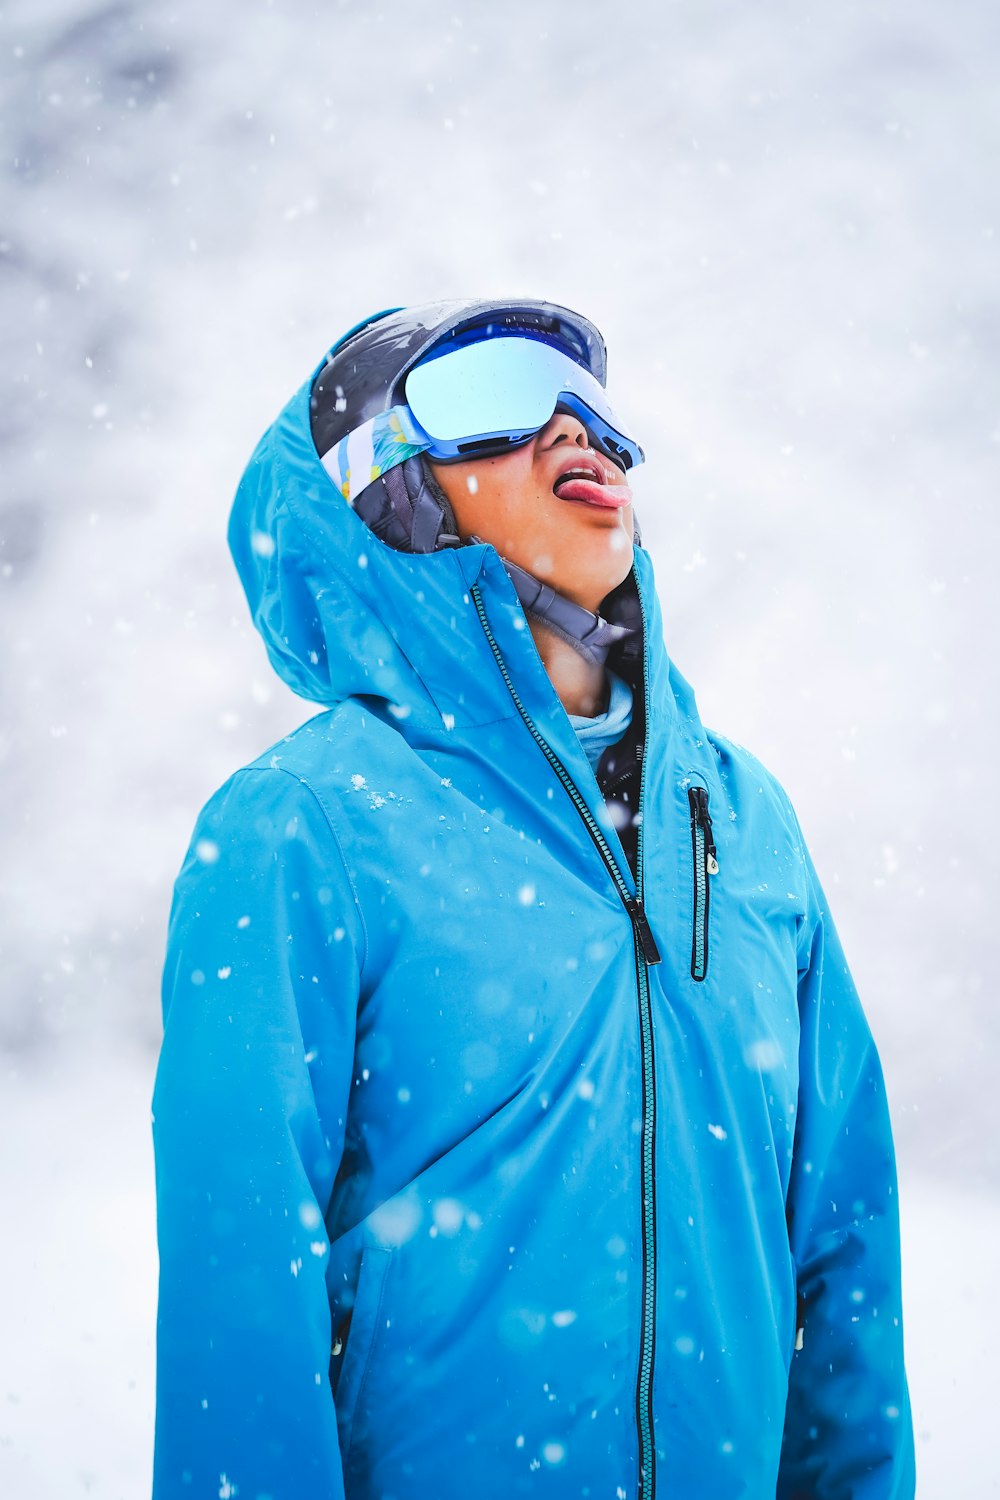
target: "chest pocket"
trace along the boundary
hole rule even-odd
[[[695,981],[703,982],[708,974],[712,877],[719,874],[719,866],[709,805],[709,792],[703,784],[693,784],[688,789],[690,817],[692,864],[691,951],[690,974]]]

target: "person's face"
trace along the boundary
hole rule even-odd
[[[445,463],[431,462],[432,471],[453,509],[461,536],[474,535],[491,544],[503,556],[575,602],[595,611],[606,594],[627,576],[633,561],[633,528],[631,496],[624,473],[608,458],[593,449],[583,424],[572,414],[557,412],[530,441],[500,456]],[[568,470],[586,470],[586,479],[565,478]]]

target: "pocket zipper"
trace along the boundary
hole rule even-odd
[[[691,976],[695,981],[703,981],[707,976],[710,896],[709,877],[718,873],[719,867],[712,831],[712,822],[709,810],[707,789],[700,785],[692,785],[688,791],[690,809],[694,881],[694,899],[692,941]]]

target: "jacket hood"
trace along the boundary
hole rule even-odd
[[[466,589],[481,565],[481,546],[418,558],[401,553],[380,542],[341,495],[321,463],[310,431],[309,402],[312,383],[325,361],[316,367],[259,441],[238,487],[228,525],[228,543],[256,625],[279,677],[299,696],[329,706],[355,695],[382,697],[400,706],[411,702],[418,680],[400,640],[419,636],[417,609],[429,617]]]
[[[228,542],[255,623],[278,675],[298,696],[328,707],[355,696],[382,703],[392,719],[451,726],[502,718],[508,710],[492,679],[485,683],[480,634],[459,628],[470,608],[469,589],[477,581],[494,608],[507,617],[509,645],[516,655],[531,647],[523,612],[499,555],[490,544],[474,543],[426,554],[403,553],[381,541],[343,497],[320,460],[311,432],[309,395],[325,359],[318,364],[259,441],[240,482],[229,519]],[[644,610],[651,705],[676,704],[687,718],[697,716],[689,685],[671,667],[662,648],[661,620],[648,556],[637,547],[633,575]]]

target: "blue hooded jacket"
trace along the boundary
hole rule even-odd
[[[691,690],[666,655],[649,556],[637,548],[632,575],[643,609],[645,723],[637,881],[580,744],[543,667],[512,585],[494,548],[480,543],[416,557],[380,543],[332,485],[310,438],[309,378],[258,445],[237,493],[228,536],[254,618],[280,677],[326,709],[229,778],[202,809],[174,891],[163,987],[165,1032],[154,1097],[160,1260],[155,1500],[427,1500],[453,1496],[679,1500],[906,1500],[914,1491],[911,1422],[903,1364],[895,1168],[879,1061],[795,815],[782,788],[750,754],[702,727]]]

